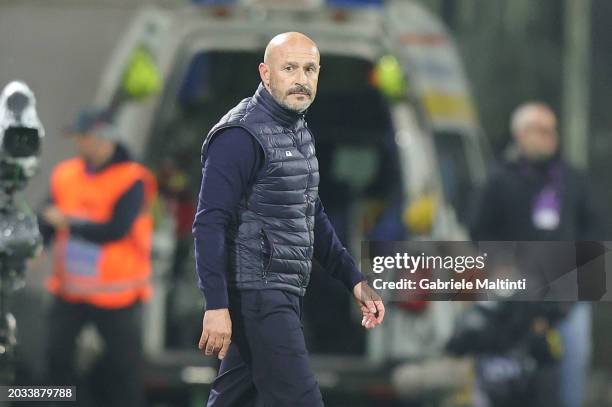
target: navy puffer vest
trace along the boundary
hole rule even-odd
[[[304,119],[304,115],[289,111],[277,103],[261,83],[254,95],[243,100],[226,114],[209,132],[202,147],[202,161],[206,159],[207,148],[210,141],[220,130],[231,127],[240,127],[248,131],[260,144],[265,154],[265,162],[255,181],[241,201],[226,234],[226,244],[229,257],[228,266],[228,283],[230,288],[245,289],[283,289],[303,296],[309,281],[313,255],[315,202],[318,196],[319,174],[313,139]]]

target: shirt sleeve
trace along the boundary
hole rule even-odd
[[[144,198],[144,182],[140,180],[134,183],[120,198],[115,205],[111,219],[106,222],[101,223],[75,220],[70,220],[70,234],[77,236],[94,243],[100,244],[118,240],[126,236],[142,209]]]
[[[322,267],[334,277],[342,282],[350,292],[353,290],[354,286],[365,279],[365,276],[359,271],[350,255],[339,239],[324,209],[321,201],[319,197],[316,202],[315,215],[314,244],[314,258],[320,263]]]
[[[192,230],[195,244],[196,269],[198,277],[198,285],[205,297],[207,309],[228,308],[227,277],[227,262],[226,233],[229,223],[236,214],[240,200],[245,196],[247,189],[254,181],[263,164],[265,154],[257,142],[246,130],[239,128],[229,128],[222,131],[210,142],[202,170],[202,178],[197,210]]]
[[[50,191],[43,203],[39,205],[37,212],[37,218],[39,230],[43,240],[43,247],[48,248],[55,236],[55,231],[54,227],[45,221],[42,215],[42,211],[46,208],[54,203]]]

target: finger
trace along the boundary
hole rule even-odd
[[[223,344],[223,336],[219,334],[217,335],[216,336],[215,341],[213,345],[213,353],[215,354],[219,352],[222,348]]]
[[[376,316],[377,315],[372,314],[371,316],[370,314],[369,322],[371,326],[372,327],[373,327],[379,324],[378,320]]]
[[[375,305],[377,309],[378,314],[376,318],[377,323],[381,323],[383,320],[385,313],[385,308],[383,302],[379,300],[380,301],[375,301]]]
[[[371,327],[372,323],[372,319],[370,315],[366,315],[362,320],[362,324],[364,327],[369,329]]]
[[[203,351],[205,347],[209,336],[209,333],[205,330],[203,330],[200,340],[198,344],[198,348]]]
[[[363,304],[360,308],[362,313],[364,316],[370,313],[368,308],[364,305]]]
[[[205,354],[208,356],[212,355],[213,354],[216,338],[216,337],[214,334],[209,336],[206,346]]]
[[[231,342],[230,338],[229,337],[224,337],[222,346],[218,356],[219,359],[223,359],[227,353],[229,346]]]

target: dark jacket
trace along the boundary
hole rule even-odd
[[[475,241],[529,241],[592,240],[603,239],[602,223],[589,190],[586,177],[558,157],[546,163],[534,164],[520,158],[516,157],[505,160],[494,168],[486,184],[474,211],[470,228],[471,239]],[[558,226],[547,230],[535,226],[533,221],[534,209],[534,202],[543,189],[548,186],[559,193],[560,212]]]
[[[516,155],[507,157],[493,171],[476,206],[470,228],[471,239],[475,241],[516,241],[517,259],[531,265],[539,272],[530,274],[530,285],[545,285],[560,278],[578,266],[577,281],[578,295],[580,300],[597,300],[603,295],[605,284],[605,271],[603,267],[596,273],[584,273],[581,267],[598,258],[602,258],[604,251],[603,245],[590,240],[605,240],[605,230],[599,211],[588,187],[586,176],[572,167],[558,156],[545,162],[532,163]],[[543,227],[537,225],[538,206],[556,208],[553,212],[559,213],[556,227]],[[577,264],[569,263],[562,254],[564,250],[575,250]],[[541,246],[530,244],[529,241],[547,241],[560,243]],[[538,266],[538,261],[547,267]]]
[[[264,289],[277,288],[304,295],[309,281],[314,247],[314,223],[315,205],[318,195],[319,174],[313,138],[306,125],[303,114],[294,113],[280,106],[261,84],[253,96],[243,100],[226,114],[209,132],[202,147],[202,162],[205,163],[209,142],[223,129],[234,127],[244,128],[257,141],[264,151],[265,162],[257,180],[240,203],[238,209],[227,230],[226,239],[230,270],[228,284],[230,288],[245,289]]]

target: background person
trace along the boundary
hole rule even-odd
[[[518,107],[512,115],[511,128],[514,143],[503,161],[492,173],[475,208],[475,214],[470,229],[472,241],[566,241],[599,239],[603,236],[602,222],[590,192],[585,175],[575,169],[561,157],[556,115],[549,106],[540,102],[529,102]],[[574,407],[582,405],[591,345],[591,312],[589,303],[577,303],[559,325],[564,351],[560,364],[560,383],[555,388],[559,389],[562,405]],[[586,254],[578,244],[577,261]]]
[[[109,113],[103,110],[92,108],[82,111],[69,131],[77,147],[78,156],[58,164],[51,173],[49,203],[40,213],[41,230],[47,242],[55,240],[53,253],[54,261],[53,273],[46,285],[54,297],[48,317],[47,361],[49,378],[54,384],[75,385],[76,381],[74,366],[76,337],[86,323],[93,322],[104,340],[106,347],[102,364],[106,373],[105,389],[109,392],[105,405],[135,407],[144,405],[142,382],[141,337],[142,303],[151,296],[150,276],[151,270],[150,258],[153,223],[150,209],[156,193],[156,182],[150,171],[132,159],[126,147],[116,141]]]

